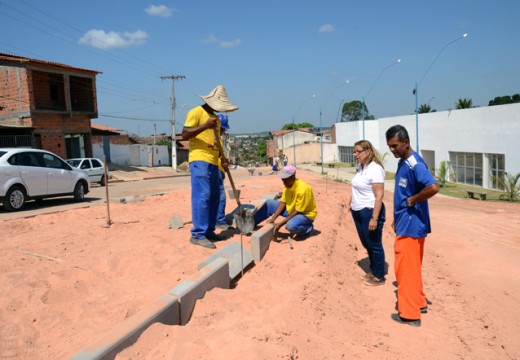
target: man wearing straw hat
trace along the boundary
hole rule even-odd
[[[219,148],[217,142],[221,140],[216,138],[214,128],[220,133],[220,122],[215,112],[230,112],[239,109],[228,98],[226,89],[220,84],[206,96],[200,96],[206,103],[190,110],[187,115],[182,134],[183,139],[189,139],[189,165],[191,176],[192,193],[191,197],[192,207],[192,216],[191,243],[212,249],[216,248],[212,241],[224,240],[214,232],[217,216],[220,194]],[[228,167],[227,158],[223,157],[222,162],[223,169]]]

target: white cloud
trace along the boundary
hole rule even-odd
[[[237,39],[225,41],[221,41],[220,43],[220,47],[223,48],[230,48],[235,47],[241,44],[241,40],[237,38]]]
[[[241,39],[238,38],[233,40],[220,40],[215,36],[211,33],[206,39],[202,40],[202,43],[209,44],[217,44],[221,48],[230,48],[235,47],[241,44],[242,43]]]
[[[320,33],[327,33],[334,32],[335,30],[333,25],[329,24],[325,24],[321,26],[320,27],[318,31]]]
[[[153,16],[166,17],[170,17],[174,11],[175,10],[164,5],[152,5],[145,9],[145,10],[149,15]]]
[[[93,29],[88,31],[80,38],[79,43],[89,45],[104,50],[114,48],[121,48],[139,45],[143,45],[148,37],[147,33],[141,30],[138,30],[132,33],[128,32],[120,33],[112,31],[106,32],[102,30]]]
[[[212,34],[210,34],[207,38],[202,41],[203,43],[207,43],[210,44],[218,42],[218,39]]]

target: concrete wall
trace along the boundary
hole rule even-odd
[[[425,114],[419,114],[419,138],[420,152],[429,162],[434,161],[435,167],[439,167],[440,161],[449,161],[449,152],[464,152],[488,154],[505,154],[505,171],[515,174],[520,172],[520,104],[504,105],[438,112]],[[385,159],[385,167],[390,171],[395,171],[398,161],[391,155],[386,144],[385,132],[390,127],[397,124],[405,126],[409,133],[412,147],[417,150],[416,123],[415,114],[397,117],[383,118],[377,120],[365,121],[365,138],[371,142],[380,152],[389,152]],[[362,137],[362,121],[335,124],[336,128],[336,141],[338,146],[351,146]]]
[[[286,152],[285,149],[290,148],[292,149],[293,144],[300,145],[298,144],[303,144],[306,142],[315,142],[316,136],[314,134],[301,131],[297,131],[289,133],[282,136],[277,139],[277,149],[284,149],[284,153]]]
[[[167,166],[171,165],[170,157],[167,145],[156,145],[156,146],[136,144],[132,145],[110,144],[110,154],[111,162],[115,164],[138,166],[146,166],[150,167],[155,166]],[[103,144],[93,144],[93,157],[103,159]],[[152,147],[154,150],[152,156]],[[152,162],[152,158],[153,156],[153,165]]]

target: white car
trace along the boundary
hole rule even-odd
[[[46,198],[73,195],[75,201],[81,202],[90,190],[90,181],[86,173],[70,166],[67,162],[51,152],[37,149],[19,148],[0,148],[0,200],[7,211],[17,211],[23,208],[27,200],[39,200]]]
[[[70,165],[81,170],[85,171],[88,175],[91,182],[95,182],[100,184],[101,186],[105,186],[106,182],[105,175],[105,167],[104,163],[100,160],[96,158],[75,158],[66,160]],[[107,178],[109,178],[108,175],[108,167],[107,170]]]

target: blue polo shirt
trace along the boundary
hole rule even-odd
[[[431,230],[428,202],[422,201],[409,208],[406,204],[406,199],[411,196],[418,193],[426,187],[436,183],[436,181],[421,156],[414,151],[408,159],[399,161],[395,180],[394,201],[394,223],[397,236],[404,236],[416,238],[425,238]]]

